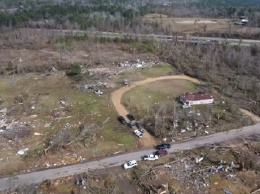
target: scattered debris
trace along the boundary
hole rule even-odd
[[[55,120],[58,120],[70,118],[73,116],[67,116],[65,117],[55,118]]]
[[[58,70],[54,67],[53,66],[50,72],[52,73],[56,73]]]
[[[102,125],[103,125],[107,122],[109,121],[110,117],[109,117],[104,121],[103,121]]]
[[[80,179],[76,181],[76,183],[78,186],[83,185],[85,184],[85,180],[84,179]]]
[[[94,93],[99,96],[100,96],[104,93],[100,90],[95,90],[95,92]]]
[[[63,127],[65,128],[60,129],[53,137],[51,137],[48,143],[48,147],[44,150],[45,154],[46,154],[49,149],[56,148],[62,146],[68,142],[70,141],[70,137],[69,130],[71,127],[71,126],[67,124]]]
[[[17,152],[18,155],[24,155],[26,151],[30,150],[27,148],[24,149],[22,149]]]
[[[65,105],[66,103],[64,99],[60,99],[60,103],[61,105]]]
[[[199,157],[201,158],[196,158],[196,163],[200,163],[204,158],[205,157]]]
[[[34,135],[38,136],[43,135],[43,134],[35,132]]]
[[[223,192],[226,194],[233,194],[231,192],[226,189],[223,189]]]
[[[5,139],[12,140],[13,140],[25,137],[29,135],[31,131],[30,131],[29,127],[29,123],[23,122],[13,122],[11,123],[6,123],[5,127],[1,129],[3,129],[3,133],[1,133]]]
[[[100,129],[100,127],[94,124],[87,126],[81,125],[80,123],[79,130],[80,128],[78,136],[67,144],[68,145],[69,145],[74,142],[78,141],[82,141],[83,140],[87,137],[91,137],[89,136],[96,134]]]
[[[126,78],[123,82],[123,84],[128,86],[129,84],[127,79]]]
[[[142,61],[139,59],[137,59],[136,62],[125,61],[120,63],[119,65],[120,67],[129,68],[142,68],[151,67],[156,63],[152,62],[148,62]]]
[[[33,119],[37,118],[39,116],[37,115],[31,115],[30,117]]]

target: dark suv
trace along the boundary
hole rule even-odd
[[[133,122],[128,122],[127,125],[131,128],[133,128],[135,126]]]
[[[131,114],[127,114],[127,118],[131,121],[135,120],[135,117]]]
[[[167,155],[169,153],[165,150],[159,150],[155,152],[155,155],[162,156]]]
[[[124,117],[123,116],[119,116],[118,119],[120,123],[125,124],[127,123]]]
[[[138,121],[134,124],[136,125],[138,129],[142,129],[143,127],[141,122],[139,121]]]
[[[168,149],[172,147],[171,146],[170,144],[159,144],[161,145],[157,145],[156,148],[158,150]]]

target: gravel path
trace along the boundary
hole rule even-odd
[[[143,155],[149,154],[155,151],[153,148],[144,148],[133,152],[114,155],[108,157],[85,162],[71,165],[49,169],[44,169],[40,171],[32,172],[25,174],[20,174],[14,177],[6,177],[0,179],[0,191],[3,190],[29,184],[38,183],[44,181],[42,180],[59,178],[90,171],[96,169],[104,169],[112,167],[121,165],[127,161],[135,159],[140,160]],[[233,139],[240,137],[253,135],[254,134],[260,134],[260,123],[251,126],[245,127],[228,131],[201,137],[183,142],[177,143],[173,143],[171,149],[167,150],[171,153],[203,146]]]

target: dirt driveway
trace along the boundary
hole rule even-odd
[[[171,79],[174,80],[185,80],[190,81],[197,84],[201,82],[200,81],[194,78],[184,75],[176,75],[174,76],[165,76],[154,78],[148,78],[144,80],[138,81],[129,86],[125,86],[117,90],[112,93],[111,99],[116,111],[117,111],[119,115],[123,115],[124,116],[128,114],[128,113],[125,107],[121,104],[121,100],[124,93],[138,86],[139,86],[152,82],[158,81]],[[139,141],[142,147],[154,146],[156,143],[153,137],[147,132],[145,132],[143,138],[140,138]]]
[[[256,115],[251,112],[250,112],[247,110],[240,108],[239,110],[243,113],[249,117],[254,121],[252,122],[259,123],[260,121],[260,117]]]

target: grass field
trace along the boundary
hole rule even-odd
[[[152,77],[150,78],[164,76],[169,74],[169,73],[173,72],[173,68],[168,64],[160,63],[162,64],[154,65],[153,67],[145,69],[141,71],[139,69],[139,72],[142,76],[147,77]]]
[[[85,125],[97,124],[103,129],[97,134],[85,141],[72,144],[66,150],[59,150],[60,157],[58,158],[52,153],[48,154],[48,162],[51,164],[56,163],[69,155],[75,154],[80,155],[85,158],[89,158],[133,149],[138,145],[137,140],[133,134],[116,120],[117,115],[111,102],[110,97],[111,92],[117,88],[122,86],[121,80],[127,78],[132,82],[150,77],[157,77],[169,74],[172,70],[171,66],[167,64],[159,64],[150,68],[126,70],[122,75],[120,74],[111,81],[115,83],[115,88],[108,89],[104,89],[104,95],[98,96],[92,92],[84,93],[74,89],[72,81],[61,71],[54,75],[46,77],[40,74],[30,73],[12,76],[1,77],[0,84],[0,98],[3,102],[2,107],[7,108],[10,112],[9,117],[17,121],[21,121],[30,123],[31,134],[29,136],[19,140],[19,146],[17,145],[8,152],[4,151],[6,144],[1,141],[0,148],[0,158],[8,158],[8,161],[3,160],[0,167],[0,171],[4,174],[25,169],[29,166],[35,166],[35,162],[37,162],[38,158],[33,159],[32,157],[37,155],[36,153],[46,148],[46,144],[50,138],[66,125],[70,126],[69,132],[72,139],[77,136],[79,129],[79,122]],[[21,148],[29,148],[26,161],[15,153]],[[61,119],[52,119],[51,112],[57,108],[61,113]],[[65,108],[61,108],[60,99],[64,99],[66,103]],[[42,158],[38,165],[42,166],[46,159]],[[16,100],[17,97],[23,101],[20,105]],[[32,119],[30,115],[37,115],[37,118]],[[43,135],[34,135],[34,133],[39,133]],[[103,126],[103,121],[108,120]]]
[[[183,33],[190,34],[197,32],[199,33],[212,32],[226,32],[231,33],[237,32],[258,33],[260,32],[260,28],[254,28],[236,25],[234,25],[235,21],[231,19],[222,19],[200,18],[178,18],[170,17],[166,15],[154,14],[148,14],[143,17],[143,22],[152,23],[156,23],[161,27],[165,29],[168,28],[172,29],[173,32]]]
[[[2,150],[5,146],[3,143],[0,147],[0,158],[9,157],[8,162],[3,161],[1,167],[1,173],[7,173],[10,171],[16,171],[26,166],[26,165],[16,153],[18,150],[27,147],[32,152],[37,149],[42,150],[45,146],[49,138],[55,134],[66,125],[70,126],[69,132],[72,138],[76,137],[79,131],[79,122],[83,123],[85,126],[95,124],[103,128],[95,137],[89,140],[87,148],[79,144],[71,145],[70,151],[64,151],[80,154],[84,157],[88,158],[93,156],[91,150],[95,149],[95,156],[107,154],[113,152],[127,150],[134,147],[136,140],[134,136],[129,131],[122,127],[116,119],[117,115],[113,109],[110,99],[110,92],[108,88],[104,95],[98,97],[93,93],[83,93],[74,89],[71,84],[71,80],[64,76],[63,72],[59,72],[58,74],[48,77],[36,74],[27,74],[16,77],[13,85],[11,77],[1,78],[0,87],[1,99],[5,102],[1,105],[10,111],[12,109],[16,111],[11,111],[9,117],[15,120],[19,120],[25,122],[29,122],[32,133],[27,137],[19,140],[19,146],[13,148],[7,153]],[[51,112],[55,109],[59,109],[62,113],[62,117],[70,116],[70,118],[58,119],[52,119]],[[15,100],[15,96],[22,95],[24,102],[19,105]],[[66,108],[60,108],[59,100],[63,98],[66,103]],[[29,116],[37,114],[37,118],[33,119]],[[7,169],[5,165],[13,164]],[[102,123],[107,119],[109,120],[103,125]],[[34,135],[35,132],[43,135]],[[20,165],[16,165],[18,160]]]
[[[137,111],[138,115],[143,116],[145,116],[152,108],[154,106],[158,104],[172,103],[175,99],[177,97],[181,94],[187,92],[194,92],[195,90],[195,85],[191,82],[183,80],[164,80],[162,81],[158,81],[154,82],[141,86],[135,88],[126,93],[123,97],[122,102],[128,109],[133,111]]]
[[[133,69],[126,71],[120,75],[115,79],[116,84],[117,82],[118,87],[121,87],[124,79],[126,79],[128,80],[130,84],[137,81],[143,80],[150,77],[153,78],[155,77],[166,76],[173,72],[175,70],[168,64],[164,63],[160,63],[158,64],[152,66],[152,67],[141,69],[142,68]]]

